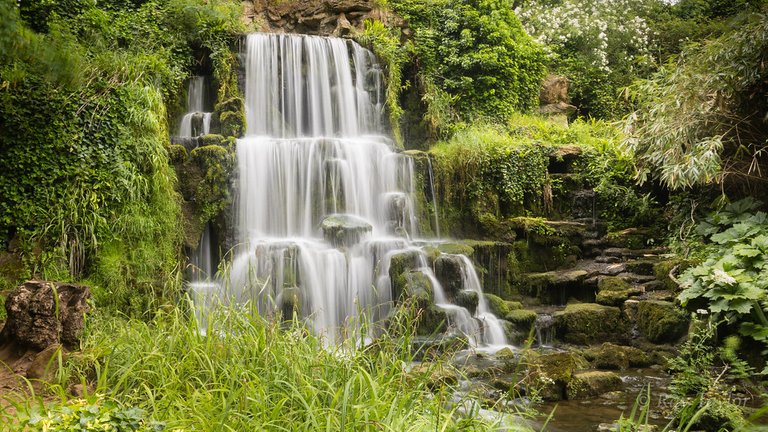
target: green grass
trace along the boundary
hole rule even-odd
[[[412,361],[409,338],[385,335],[365,348],[346,345],[328,349],[302,325],[283,326],[267,322],[255,315],[233,310],[220,310],[210,321],[206,336],[201,335],[194,321],[186,318],[183,312],[176,309],[158,313],[150,322],[96,314],[91,320],[82,353],[74,354],[59,372],[59,383],[51,388],[61,396],[61,402],[46,407],[48,417],[57,412],[72,412],[66,406],[82,407],[91,404],[117,404],[120,410],[137,408],[146,413],[146,420],[161,422],[171,431],[249,431],[253,430],[292,431],[426,431],[485,430],[492,426],[476,420],[461,418],[445,404],[452,394],[451,388],[428,386],[431,368],[417,368],[418,372],[409,372]],[[63,389],[73,382],[91,382],[94,388],[85,401],[69,398]],[[41,409],[34,399],[19,406],[22,418]]]

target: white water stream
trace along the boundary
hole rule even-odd
[[[393,301],[389,271],[391,257],[400,252],[417,250],[423,265],[418,270],[430,276],[437,305],[447,311],[449,323],[468,335],[473,346],[506,344],[500,321],[490,313],[481,292],[480,283],[469,259],[464,256],[462,268],[465,289],[478,292],[480,300],[476,317],[450,301],[427,264],[426,255],[410,243],[418,235],[414,204],[414,161],[395,151],[381,124],[383,105],[383,75],[372,52],[344,39],[292,35],[254,34],[247,37],[245,98],[247,134],[237,142],[238,184],[236,194],[236,225],[238,244],[227,283],[229,295],[239,302],[253,301],[264,317],[295,312],[330,345],[343,338],[366,338],[375,336],[375,326],[366,324],[381,322],[390,311]],[[331,231],[326,225],[341,221],[341,231]]]
[[[205,112],[206,101],[205,100],[205,79],[201,76],[195,76],[190,79],[188,86],[188,91],[187,112],[182,118],[178,134],[179,137],[195,137],[210,134],[211,112]],[[196,116],[202,116],[201,122],[194,122]]]

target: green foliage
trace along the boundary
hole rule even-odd
[[[231,205],[229,182],[231,172],[234,168],[235,163],[233,155],[228,149],[214,145],[195,148],[191,153],[192,161],[197,164],[203,174],[202,179],[198,185],[195,195],[196,203],[199,207],[200,218],[203,223],[212,219],[223,211],[227,206]]]
[[[768,309],[768,215],[759,211],[755,211],[759,204],[749,199],[732,204],[715,213],[700,224],[699,233],[711,241],[706,260],[701,264],[687,270],[681,277],[683,289],[678,298],[684,305],[700,299],[705,300],[707,309],[715,317],[726,319],[730,323],[739,325],[739,333],[762,343],[768,348],[768,321],[764,312]]]
[[[179,198],[175,190],[175,176],[168,162],[168,105],[173,103],[197,51],[210,51],[214,64],[229,67],[230,44],[242,28],[239,19],[239,3],[233,1],[173,0],[121,1],[102,6],[91,1],[56,2],[38,0],[25,2],[21,10],[11,5],[0,32],[4,52],[0,59],[0,133],[5,137],[0,152],[0,166],[13,167],[13,175],[0,176],[0,238],[3,244],[18,238],[28,276],[62,279],[83,278],[94,285],[94,295],[101,304],[139,311],[152,296],[178,284],[177,269],[181,238]],[[231,71],[225,68],[220,78],[222,88],[231,88]],[[27,28],[33,24],[39,33]]]
[[[22,420],[25,430],[34,431],[87,432],[93,431],[138,432],[160,432],[166,429],[163,423],[148,422],[144,419],[146,414],[142,409],[132,408],[124,408],[113,402],[91,402],[81,399],[75,399],[62,404],[54,404],[41,413],[33,412],[28,420]]]
[[[563,148],[578,154],[571,173],[580,188],[593,188],[596,193],[598,206],[602,209],[600,217],[611,222],[613,229],[653,222],[656,209],[649,195],[642,195],[635,186],[632,156],[618,146],[621,134],[615,127],[606,123],[577,121],[567,127],[536,116],[512,115],[505,126],[478,124],[457,132],[451,140],[437,143],[430,152],[434,160],[436,193],[444,202],[439,206],[450,226],[463,218],[465,226],[470,221],[488,221],[485,225],[492,226],[492,221],[511,217],[532,215],[549,216],[548,189],[559,198],[569,191],[548,174],[549,157]]]
[[[698,322],[697,329],[681,347],[679,355],[669,361],[668,366],[673,375],[670,390],[675,398],[671,407],[672,413],[681,425],[697,426],[697,429],[718,430],[723,427],[733,430],[747,425],[742,411],[734,402],[733,398],[736,388],[735,383],[750,376],[751,368],[735,354],[738,347],[738,338],[727,340],[723,347],[718,347],[716,341],[716,321],[711,320]]]
[[[508,134],[496,127],[479,125],[457,132],[450,141],[437,143],[430,152],[434,157],[436,193],[447,203],[468,210],[476,219],[487,213],[497,217],[510,213],[521,212],[526,203],[537,205],[541,198],[544,184],[547,178],[548,149],[533,141]],[[450,209],[449,205],[443,205],[442,209]]]
[[[617,118],[627,111],[620,97],[620,90],[631,83],[635,77],[644,75],[652,64],[650,56],[650,37],[652,32],[648,25],[649,7],[654,1],[618,0],[575,0],[541,1],[534,0],[523,2],[516,10],[529,33],[539,42],[546,46],[550,68],[557,73],[567,76],[570,84],[569,93],[572,103],[578,107],[580,116],[602,118]]]
[[[766,93],[765,48],[768,43],[768,20],[763,14],[754,14],[736,30],[719,38],[685,49],[677,62],[668,64],[650,79],[638,83],[632,90],[637,109],[628,119],[626,144],[636,153],[641,182],[652,176],[671,189],[679,189],[701,184],[722,183],[727,176],[743,182],[762,180],[765,167],[764,144],[767,134],[763,119],[767,102],[758,95]]]
[[[476,117],[502,119],[517,110],[525,111],[537,106],[539,86],[544,74],[544,58],[542,49],[529,38],[512,10],[511,2],[507,0],[464,0],[457,2],[434,0],[427,2],[408,0],[392,0],[387,3],[396,13],[406,19],[413,30],[413,53],[419,65],[419,80],[425,92],[423,101],[428,105],[427,120],[432,122],[450,118],[449,111],[455,110],[463,120]],[[451,126],[444,123],[441,127]]]
[[[364,45],[370,46],[378,58],[385,66],[387,75],[386,84],[386,98],[390,124],[396,143],[402,146],[402,135],[399,126],[400,119],[403,114],[403,110],[399,103],[399,99],[403,84],[402,80],[403,66],[407,59],[407,50],[412,46],[400,44],[400,29],[388,28],[381,21],[367,20],[364,24],[364,33],[356,35],[357,41]]]
[[[187,431],[233,430],[360,431],[429,431],[490,430],[491,426],[484,421],[459,415],[456,406],[447,409],[445,403],[453,397],[452,380],[430,381],[436,370],[449,368],[437,363],[409,371],[412,360],[412,328],[406,311],[399,311],[391,317],[390,329],[365,348],[348,345],[329,347],[301,324],[267,323],[246,305],[235,310],[223,308],[211,312],[203,333],[197,320],[188,318],[179,310],[158,313],[151,322],[98,315],[93,317],[91,329],[84,341],[83,355],[71,358],[62,371],[62,381],[91,382],[99,399],[137,408],[146,412],[142,419],[164,422],[168,430]]]

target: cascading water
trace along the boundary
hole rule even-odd
[[[425,253],[410,243],[418,234],[413,200],[414,160],[393,151],[391,140],[384,136],[380,121],[383,108],[382,73],[372,53],[356,44],[342,39],[292,35],[254,34],[247,37],[245,98],[247,135],[236,143],[239,178],[236,203],[237,235],[240,246],[232,263],[228,288],[235,301],[253,301],[263,315],[296,313],[330,344],[342,338],[364,338],[373,336],[371,326],[363,326],[358,317],[374,323],[388,316],[393,300],[389,271],[391,256],[406,251],[417,251],[423,263],[421,270],[431,278],[437,303],[448,312],[450,322],[470,336],[475,345],[505,344],[499,321],[487,310],[473,266],[465,256],[464,277],[467,289],[477,291],[482,303],[475,318],[467,310],[451,303],[442,292],[442,288],[427,264]]]
[[[187,113],[184,115],[180,124],[178,135],[180,137],[195,137],[210,134],[211,112],[205,112],[205,79],[201,76],[195,76],[190,79],[188,86],[188,92]]]

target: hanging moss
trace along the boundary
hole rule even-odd
[[[234,159],[232,153],[226,148],[216,145],[195,148],[191,153],[191,159],[202,172],[202,178],[195,190],[194,199],[199,209],[199,218],[203,221],[209,221],[231,204],[229,183],[234,165]]]

